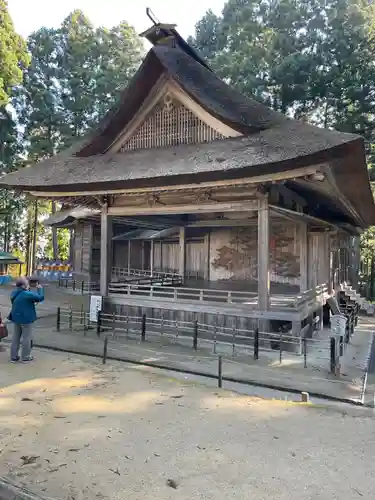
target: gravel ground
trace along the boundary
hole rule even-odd
[[[375,438],[372,412],[340,407],[309,406],[237,395],[228,391],[219,391],[149,371],[116,363],[103,367],[99,362],[77,356],[40,351],[36,351],[37,360],[31,365],[7,364],[7,353],[0,353],[1,386],[0,395],[0,448],[1,454],[0,473],[23,483],[33,490],[57,500],[109,499],[113,500],[226,499],[279,500],[372,498],[375,487],[375,469],[373,465]]]

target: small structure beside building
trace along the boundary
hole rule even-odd
[[[303,325],[322,309],[343,283],[355,283],[359,264],[358,237],[364,229],[375,222],[375,210],[367,172],[363,138],[358,136],[319,128],[288,118],[241,94],[219,79],[206,63],[179,35],[174,26],[157,24],[143,34],[153,45],[130,85],[94,133],[68,151],[2,178],[0,185],[25,191],[33,196],[62,202],[65,208],[49,220],[49,224],[74,229],[73,264],[75,278],[99,283],[106,310],[138,311],[142,308],[180,320],[199,316],[208,323],[219,315],[227,325],[276,330],[286,323],[297,336]]]
[[[23,262],[19,260],[19,258],[8,252],[0,251],[0,285],[8,283],[12,279],[10,274],[8,273],[9,269],[9,266],[15,265],[19,266],[19,270],[18,274],[21,275],[21,267]]]

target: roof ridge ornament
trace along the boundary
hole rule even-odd
[[[147,16],[151,21],[154,25],[160,25],[160,22],[154,14],[151,8],[147,7],[146,10],[146,14]]]
[[[176,28],[176,24],[161,23],[150,8],[148,6],[146,9],[146,14],[153,24],[150,28],[140,34],[140,36],[145,38],[154,45],[164,44],[173,40],[178,35],[175,29]]]

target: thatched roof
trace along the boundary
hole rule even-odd
[[[355,136],[333,132],[327,135],[325,130],[289,120],[280,125],[246,137],[201,144],[183,145],[167,148],[140,150],[129,153],[104,154],[85,157],[72,156],[68,157],[54,157],[11,174],[0,180],[4,182],[16,178],[18,188],[62,192],[86,189],[88,185],[95,185],[95,189],[111,189],[144,185],[146,180],[154,185],[166,182],[166,178],[180,176],[203,175],[208,178],[227,177],[231,175],[258,174],[287,170],[327,160],[341,154],[355,144],[362,142]]]
[[[329,163],[338,158],[345,159],[345,172],[336,166],[333,171],[338,188],[366,223],[375,223],[375,214],[373,200],[368,179],[363,140],[359,136],[318,128],[296,120],[291,120],[253,99],[246,97],[220,80],[173,29],[167,32],[170,42],[157,45],[150,50],[130,85],[123,93],[118,103],[107,115],[95,132],[70,151],[0,178],[0,186],[10,187],[28,191],[59,192],[99,191],[136,187],[209,180],[276,173],[325,162]],[[210,143],[144,150],[113,154],[106,153],[108,148],[134,117],[149,94],[162,75],[166,75],[207,112],[245,137],[221,140]],[[350,169],[346,166],[350,158]]]

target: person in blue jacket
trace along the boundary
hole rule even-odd
[[[11,361],[16,362],[20,361],[19,351],[21,338],[22,336],[22,343],[21,362],[29,362],[34,359],[31,355],[32,335],[32,325],[37,318],[35,307],[35,303],[41,302],[45,299],[43,289],[38,283],[37,288],[37,293],[30,291],[29,283],[26,277],[19,277],[16,282],[16,289],[12,291],[10,296],[11,306],[11,310],[8,319],[14,323],[14,328],[11,346]]]

